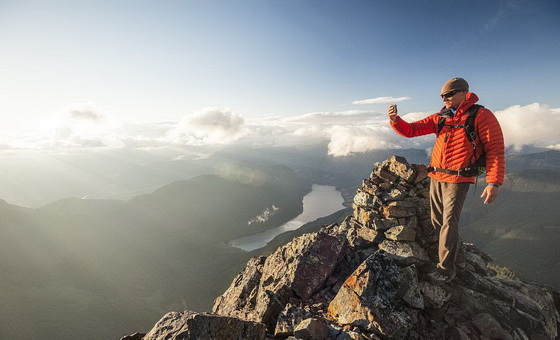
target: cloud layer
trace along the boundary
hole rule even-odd
[[[500,111],[496,111],[495,114],[499,121],[503,131],[506,146],[513,146],[515,150],[520,150],[523,146],[528,145],[543,147],[553,147],[560,143],[560,111],[539,103],[535,103],[525,106],[515,105]]]
[[[352,110],[336,112],[314,112],[291,117],[271,116],[249,120],[227,108],[206,108],[188,115],[178,122],[118,123],[109,112],[90,103],[70,105],[49,119],[41,129],[11,135],[8,139],[0,140],[0,150],[49,150],[113,148],[150,149],[172,148],[178,146],[219,148],[229,144],[239,144],[255,146],[294,146],[327,144],[329,155],[342,156],[378,149],[397,148],[412,148],[429,149],[434,143],[434,135],[408,139],[397,135],[389,126],[385,113],[368,110]],[[504,132],[506,146],[519,150],[528,145],[560,149],[560,109],[537,103],[523,106],[516,105],[495,112]],[[401,116],[407,121],[412,122],[426,117],[430,113],[412,112]]]

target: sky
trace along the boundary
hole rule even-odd
[[[76,150],[163,148],[175,145],[229,145],[235,143],[270,146],[328,141],[330,155],[339,156],[380,148],[429,147],[434,138],[402,139],[389,130],[385,113],[388,103],[398,103],[400,115],[409,120],[419,119],[442,108],[439,91],[444,82],[455,76],[466,78],[482,104],[494,112],[502,125],[508,146],[519,149],[528,144],[560,149],[560,1],[497,0],[493,1],[307,1],[303,0],[263,1],[61,1],[0,0],[0,153],[49,152]]]

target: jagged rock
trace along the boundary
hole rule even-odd
[[[403,277],[398,266],[383,252],[376,252],[362,263],[345,282],[334,299],[329,303],[328,314],[340,324],[357,326],[364,330],[381,334],[389,338],[402,338],[412,326],[415,311],[405,306],[403,302],[398,296],[399,287],[403,281]]]
[[[537,285],[514,280],[503,279],[498,277],[484,277],[468,271],[464,276],[464,286],[456,286],[453,292],[452,298],[457,304],[462,305],[475,313],[489,313],[501,325],[518,325],[530,339],[537,338],[553,338],[558,336],[558,313],[554,306],[552,295],[548,290]]]
[[[375,230],[380,231],[386,231],[386,230],[396,226],[399,224],[398,219],[394,218],[391,218],[387,219],[377,219],[373,222],[373,226]]]
[[[266,328],[264,324],[260,323],[244,321],[236,318],[220,316],[204,313],[198,313],[189,311],[183,312],[170,312],[163,316],[156,324],[152,330],[145,335],[144,340],[167,340],[196,339],[219,340],[225,339],[254,340],[265,339],[266,333]]]
[[[416,215],[417,210],[418,206],[414,203],[403,201],[395,201],[388,204],[382,207],[384,216],[387,218],[395,218],[408,217]]]
[[[417,184],[423,181],[428,177],[428,173],[427,168],[425,165],[421,164],[414,164],[413,166],[415,167],[417,175],[415,179],[414,180],[414,184]]]
[[[395,241],[414,241],[416,236],[416,233],[415,229],[409,226],[405,225],[401,225],[388,229],[385,233],[385,235],[387,239]]]
[[[418,243],[414,242],[399,242],[388,240],[383,240],[379,245],[379,249],[383,250],[397,263],[402,266],[407,266],[413,264],[422,265],[430,261],[425,250]]]
[[[143,340],[146,335],[146,333],[141,333],[137,332],[123,337],[119,340]]]
[[[356,221],[355,223],[351,218],[350,220],[344,223],[348,223],[348,227],[346,233],[346,237],[350,246],[354,249],[362,249],[374,246],[378,242],[383,239],[384,235],[371,227],[362,224]]]
[[[470,251],[465,251],[465,261],[473,266],[474,270],[479,274],[481,275],[488,276],[490,275],[490,271],[487,267],[487,262],[478,254],[474,252]]]
[[[261,256],[250,259],[243,271],[237,275],[233,282],[223,295],[219,296],[215,301],[212,310],[214,314],[236,317],[246,320],[257,320],[254,314],[256,305],[256,300],[263,268],[266,257]]]
[[[343,331],[337,336],[336,340],[362,340],[379,339],[376,337],[365,337],[364,335],[357,332],[349,331]]]
[[[411,306],[417,309],[424,309],[425,305],[424,298],[420,289],[418,278],[418,272],[414,264],[410,266],[400,269],[403,276],[403,283],[400,285],[398,295]]]
[[[393,156],[388,160],[389,166],[389,171],[403,179],[408,182],[413,182],[416,175],[415,171],[406,160],[404,157],[397,156]]]
[[[420,283],[420,289],[423,295],[426,306],[435,309],[441,308],[444,304],[450,300],[451,294],[446,291],[442,286],[438,286],[425,281]]]
[[[456,327],[450,327],[445,331],[445,335],[444,339],[463,340],[471,340],[471,338],[467,335],[463,329]]]
[[[274,336],[288,336],[294,334],[294,328],[303,320],[313,316],[313,315],[310,311],[300,307],[294,306],[288,303],[282,312],[278,315]]]
[[[374,175],[378,177],[391,183],[396,181],[398,177],[393,174],[390,172],[380,167],[379,167],[375,170],[374,171]]]
[[[379,218],[379,214],[377,212],[359,207],[361,206],[354,205],[354,218],[361,224],[365,226],[372,227],[374,221]]]
[[[478,328],[481,333],[486,336],[492,338],[501,339],[512,338],[503,329],[500,325],[490,314],[486,313],[480,313],[475,316],[472,321],[474,325]]]
[[[261,322],[265,323],[271,332],[275,329],[276,319],[290,299],[309,299],[319,291],[336,266],[337,260],[343,249],[345,243],[338,238],[324,233],[314,233],[301,236],[277,250],[266,258],[263,265],[255,305],[245,304],[235,302],[237,291],[231,288],[236,285],[237,279],[223,296],[218,298],[221,302],[218,308],[213,309],[215,314],[244,317],[248,320]],[[236,305],[240,305],[246,309],[239,312],[234,310]]]
[[[308,318],[299,323],[294,330],[294,336],[300,339],[307,340],[323,340],[330,339],[330,330],[323,320],[320,320],[316,318]]]

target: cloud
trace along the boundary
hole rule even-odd
[[[428,116],[433,113],[419,112],[412,112],[401,116],[404,120],[408,122],[412,122],[420,120],[427,117]]]
[[[270,116],[249,120],[227,108],[206,108],[187,116],[179,122],[149,122],[117,123],[109,112],[92,104],[73,104],[49,119],[42,129],[6,134],[0,142],[0,150],[7,153],[11,150],[25,150],[111,149],[120,148],[164,153],[177,148],[204,149],[210,153],[230,144],[265,147],[284,146],[328,145],[329,155],[342,156],[379,149],[396,148],[412,148],[427,149],[434,144],[434,134],[415,138],[403,138],[390,129],[386,114],[370,110],[356,110],[308,113],[290,117]],[[524,106],[515,105],[495,113],[502,126],[507,146],[520,150],[527,145],[560,149],[560,109],[537,103]],[[408,122],[420,120],[431,113],[413,112],[401,116]]]
[[[169,130],[166,135],[167,140],[177,143],[193,145],[226,144],[237,140],[249,133],[243,117],[226,108],[219,108],[209,107],[190,115],[186,116],[176,127]]]
[[[352,102],[352,104],[360,105],[365,104],[372,104],[389,103],[393,103],[405,101],[410,99],[410,97],[376,97],[378,98],[367,99],[355,101]]]
[[[506,146],[513,146],[515,150],[519,150],[526,145],[530,145],[544,147],[554,147],[560,143],[560,110],[551,108],[547,105],[537,103],[533,103],[525,106],[515,105],[500,111],[496,111],[495,114],[501,125],[505,140]]]
[[[394,139],[393,132],[388,126],[367,126],[363,127],[357,126],[335,126],[327,130],[330,140],[328,147],[328,153],[333,156],[345,156],[354,153],[359,153],[377,149],[396,148],[397,146],[390,141]]]
[[[74,103],[69,105],[53,116],[48,119],[43,130],[35,144],[38,148],[75,147],[100,147],[119,148],[124,147],[122,132],[116,122],[110,118],[110,114],[105,110],[92,103]]]
[[[104,115],[99,108],[94,105],[88,103],[83,105],[74,105],[73,107],[69,107],[66,112],[71,118],[88,120],[95,121],[101,121],[104,119]]]

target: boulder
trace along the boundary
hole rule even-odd
[[[254,313],[257,301],[256,300],[259,289],[260,281],[262,275],[263,267],[266,257],[260,256],[250,259],[245,268],[233,281],[231,285],[224,294],[215,299],[212,312],[219,315],[238,317],[245,320],[256,320]]]
[[[264,322],[272,333],[275,329],[277,317],[291,299],[307,300],[323,288],[324,283],[334,270],[339,256],[343,251],[345,243],[338,238],[324,233],[314,233],[301,236],[277,250],[266,258],[263,265],[258,285],[255,289],[254,280],[237,278],[226,292],[216,300],[214,313],[227,316],[234,316],[253,321]],[[253,304],[239,301],[240,291],[248,290],[248,288],[240,289],[239,285],[244,282],[248,282],[244,287],[251,287],[251,297],[256,296]],[[248,272],[253,279],[259,277],[256,273],[258,266]]]
[[[385,237],[390,240],[397,241],[414,241],[416,237],[416,233],[415,229],[409,226],[405,225],[399,225],[401,226],[396,226],[387,230],[385,233]]]
[[[449,301],[452,295],[447,291],[446,291],[444,287],[435,285],[425,281],[420,282],[420,289],[424,298],[425,303],[427,307],[434,309],[438,309],[442,307],[445,303]]]
[[[395,218],[408,217],[415,216],[419,207],[415,204],[410,202],[404,201],[395,201],[388,204],[382,207],[383,214],[387,218]]]
[[[294,336],[299,339],[308,340],[326,340],[330,339],[330,329],[323,320],[315,318],[308,318],[299,323],[294,330]]]
[[[274,333],[275,337],[282,337],[289,336],[294,334],[294,328],[302,321],[314,315],[308,310],[288,303],[278,317]]]
[[[141,333],[137,332],[123,337],[119,340],[143,340],[146,334],[147,333]]]
[[[472,322],[484,336],[491,338],[500,339],[505,339],[509,337],[511,338],[508,333],[504,331],[500,324],[488,313],[480,313],[473,318]]]
[[[388,240],[383,240],[379,245],[379,249],[383,250],[397,263],[402,266],[407,266],[412,264],[421,265],[428,263],[430,261],[427,254],[425,249],[421,247],[418,243],[414,242],[399,242]]]
[[[398,295],[412,307],[419,309],[424,309],[425,307],[424,297],[422,294],[419,284],[418,276],[418,272],[415,265],[410,266],[400,269],[403,276],[403,283],[399,287]]]
[[[390,172],[403,179],[408,182],[413,182],[416,176],[416,172],[414,168],[411,167],[404,157],[397,156],[393,156],[388,160],[389,170]]]
[[[398,266],[383,252],[376,252],[362,263],[346,281],[328,307],[328,314],[341,325],[349,325],[356,326],[366,331],[377,333],[389,338],[402,338],[413,325],[415,311],[407,307],[404,302],[398,295],[399,287],[403,282],[403,276]]]
[[[178,340],[195,339],[218,340],[228,339],[249,340],[264,340],[266,335],[266,328],[264,324],[260,323],[244,321],[237,318],[227,317],[204,313],[198,313],[189,311],[183,312],[170,312],[163,316],[149,332],[145,336],[142,340]]]

